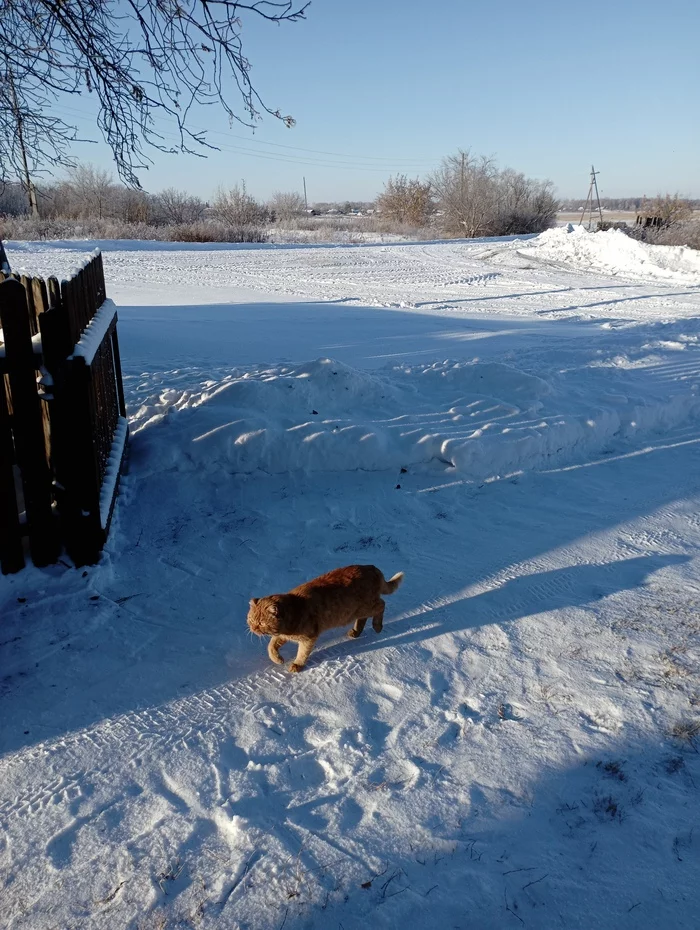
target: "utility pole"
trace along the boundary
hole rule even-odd
[[[308,204],[307,197],[306,180],[304,175],[303,180],[304,195],[305,205],[305,211],[308,212]]]
[[[30,211],[33,216],[39,216],[38,204],[35,187],[31,179],[24,137],[23,118],[16,92],[12,72],[8,71],[12,102],[12,111],[17,129],[17,134],[23,166],[24,176],[24,184],[27,194],[29,203]]]
[[[593,197],[595,193],[595,201],[597,205],[597,211],[599,215],[601,225],[603,222],[603,218],[597,182],[597,175],[601,172],[596,172],[592,164],[591,168],[589,189],[588,194],[579,225],[583,224],[587,209],[589,213],[588,229],[590,232],[593,219],[594,205],[594,201]]]

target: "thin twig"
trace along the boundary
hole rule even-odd
[[[386,893],[386,889],[392,880],[397,877],[401,874],[401,870],[399,869],[392,874],[383,885],[381,891],[382,889],[382,897],[384,897]]]
[[[522,890],[524,890],[532,885],[539,883],[547,877],[549,873],[545,873],[542,877],[536,880],[534,880],[528,883],[524,886],[522,886]]]
[[[115,889],[111,892],[104,898],[96,902],[97,905],[103,905],[108,903],[112,901],[120,890],[125,884],[125,879],[117,885]]]
[[[344,861],[349,857],[346,856],[342,856],[337,859],[332,861],[329,863],[321,865],[307,869],[299,874],[304,875],[320,870],[324,870],[329,868],[332,866]]]
[[[507,900],[507,894],[505,886],[504,889],[504,900],[506,911],[511,913],[514,916],[524,925],[523,919],[509,907]]]
[[[387,896],[386,899],[387,900],[390,898],[400,894],[409,889],[407,888],[409,887],[405,887]]]

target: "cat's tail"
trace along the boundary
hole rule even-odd
[[[402,583],[404,576],[404,572],[398,572],[390,580],[383,579],[383,583],[381,593],[384,594],[393,594]]]

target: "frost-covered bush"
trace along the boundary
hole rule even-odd
[[[267,231],[261,227],[230,225],[216,221],[205,221],[157,226],[143,223],[129,223],[110,220],[90,219],[86,220],[56,219],[27,216],[17,216],[0,220],[0,236],[4,239],[24,240],[83,239],[120,239],[195,242],[265,242],[268,238]]]

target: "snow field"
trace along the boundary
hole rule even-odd
[[[173,484],[163,474],[127,481],[127,507],[140,501],[138,518],[115,536],[109,562],[84,581],[34,595],[16,613],[56,618],[54,654],[38,655],[44,671],[16,724],[36,731],[67,720],[74,731],[4,757],[2,775],[13,928],[75,921],[78,893],[85,926],[279,927],[283,919],[300,926],[393,927],[397,921],[471,921],[485,927],[502,927],[509,907],[535,926],[614,926],[636,905],[638,924],[692,926],[698,857],[692,841],[697,755],[676,728],[693,717],[698,694],[697,511],[700,488],[685,472],[698,462],[697,432],[691,431],[632,455],[474,488],[404,476],[401,491],[380,474],[343,478],[273,476],[199,494],[177,515],[161,506]],[[288,585],[311,559],[321,568],[357,558],[406,571],[406,585],[390,599],[384,635],[322,642],[304,676],[271,667],[237,623],[245,591]],[[57,669],[69,662],[81,699],[55,709]],[[202,537],[213,502],[237,508]],[[231,551],[229,576],[216,578],[217,546]],[[104,688],[127,671],[128,687]],[[60,891],[68,874],[77,892]],[[35,645],[50,631],[32,630]]]
[[[653,250],[613,235],[557,231],[524,241],[318,249],[169,249],[130,244],[104,253],[109,293],[117,305],[133,441],[105,557],[83,574],[61,565],[0,579],[2,678],[0,682],[0,925],[17,930],[68,928],[306,930],[417,927],[695,928],[698,914],[700,735],[700,438],[697,415],[700,276],[687,250]],[[272,665],[243,622],[249,598],[288,588],[334,566],[373,561],[388,575],[404,570],[406,581],[388,601],[383,635],[325,636],[300,676]],[[9,258],[60,275],[80,244],[18,244]]]

